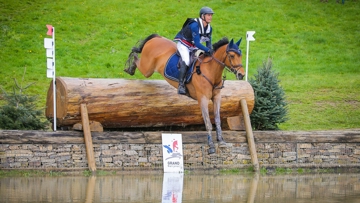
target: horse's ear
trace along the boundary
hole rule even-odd
[[[240,46],[241,40],[242,42],[242,36],[237,43],[236,41],[236,45],[239,46]]]
[[[233,39],[232,38],[229,44],[229,48],[230,47],[232,46],[234,42],[233,43]]]
[[[226,50],[227,52],[233,48],[234,44],[233,40],[232,38],[228,45]]]

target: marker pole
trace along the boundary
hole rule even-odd
[[[246,36],[247,44],[246,59],[246,65],[245,80],[248,81],[248,65],[249,49],[250,44],[249,42],[251,41],[255,41],[255,38],[253,36],[255,33],[255,31],[247,31]]]

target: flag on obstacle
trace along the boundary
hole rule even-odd
[[[246,36],[247,41],[255,41],[255,39],[253,35],[255,34],[255,31],[247,31]]]
[[[52,36],[53,34],[53,26],[51,25],[46,25],[48,29],[47,35],[48,35]]]

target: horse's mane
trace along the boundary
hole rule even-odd
[[[224,37],[217,42],[213,44],[213,47],[214,51],[215,51],[222,46],[228,44],[229,42],[229,40],[225,37]]]

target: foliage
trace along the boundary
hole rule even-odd
[[[249,81],[252,86],[254,90],[255,98],[255,103],[254,108],[250,116],[252,127],[257,130],[278,130],[278,124],[287,121],[287,104],[285,100],[285,94],[282,88],[280,87],[278,77],[278,73],[275,73],[272,68],[272,61],[269,57],[266,62],[263,63],[263,67],[258,69],[258,74],[253,75],[255,78]]]
[[[10,94],[3,90],[3,94],[2,96],[6,103],[2,106],[0,106],[0,129],[15,130],[40,130],[40,129],[44,130],[47,126],[47,122],[41,120],[42,111],[37,109],[35,102],[37,101],[37,97],[24,94],[23,92],[32,85],[32,83],[24,87],[18,84],[17,80],[14,78],[15,85],[13,86],[13,90]]]

